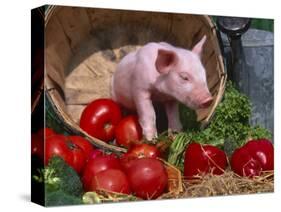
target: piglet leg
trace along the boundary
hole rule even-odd
[[[168,120],[168,128],[175,131],[180,131],[182,130],[182,126],[179,118],[179,114],[178,103],[175,101],[167,101],[169,102],[165,102],[165,108]]]
[[[156,117],[154,108],[151,100],[148,94],[139,94],[134,97],[137,111],[139,118],[139,122],[142,128],[144,137],[148,140],[152,140],[155,137],[157,137],[156,121]]]

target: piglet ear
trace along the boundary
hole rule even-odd
[[[204,42],[205,44],[206,39],[206,35],[204,35],[202,39],[193,47],[192,52],[200,56],[201,58]]]
[[[157,58],[155,63],[156,69],[157,69],[159,73],[166,73],[170,71],[171,67],[177,63],[178,58],[175,52],[173,51],[161,49],[159,49],[158,52]]]

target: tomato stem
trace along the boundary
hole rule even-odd
[[[107,133],[111,130],[113,126],[112,125],[110,122],[106,122],[108,123],[105,123],[104,128]]]

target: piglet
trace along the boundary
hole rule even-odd
[[[163,103],[165,108],[168,120],[168,127],[173,130],[180,131],[182,127],[179,117],[178,106],[178,101],[193,109],[204,108],[208,107],[212,102],[212,96],[209,91],[206,80],[206,75],[205,70],[200,59],[203,46],[206,40],[206,36],[202,36],[204,37],[194,46],[192,50],[188,50],[176,47],[164,42],[157,43],[153,42],[148,43],[136,51],[128,54],[118,64],[113,76],[111,90],[112,98],[120,104],[131,110],[136,110],[139,117],[139,121],[146,139],[151,140],[157,136],[155,111],[152,102],[159,101]]]

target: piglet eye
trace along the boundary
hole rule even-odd
[[[189,79],[187,75],[187,73],[183,72],[182,72],[179,74],[182,79],[186,81],[190,80]]]

